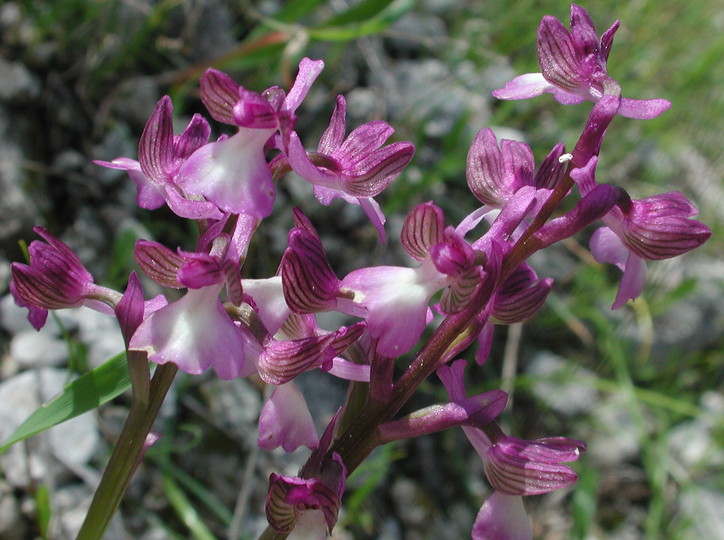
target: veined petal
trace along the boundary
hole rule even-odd
[[[101,288],[95,286],[93,278],[72,250],[43,227],[32,228],[45,242],[34,240],[28,248],[30,265],[15,262],[11,264],[15,295],[20,298],[26,306],[45,309],[57,309],[77,307],[83,304],[92,293],[101,292]],[[38,323],[42,317],[38,315]]]
[[[289,246],[285,251],[280,266],[280,270],[285,300],[293,312],[302,314],[330,310],[336,306],[340,282],[329,265],[322,245],[317,236],[302,228],[293,228],[289,234]]]
[[[571,93],[576,93],[581,87],[585,81],[579,56],[571,34],[561,22],[552,16],[543,16],[538,29],[538,57],[543,77],[550,83]]]
[[[178,160],[184,160],[190,156],[196,150],[208,142],[211,131],[208,121],[199,114],[194,114],[192,118],[182,134],[174,138],[174,157]]]
[[[532,185],[537,188],[553,190],[562,178],[565,172],[567,166],[565,162],[561,162],[559,158],[564,154],[565,148],[563,144],[559,142],[550,152],[543,161],[537,170]]]
[[[317,150],[321,153],[330,154],[340,147],[344,139],[346,131],[346,102],[344,96],[340,95],[336,97],[336,103],[329,125],[320,139]]]
[[[406,252],[416,260],[421,261],[427,257],[432,246],[443,241],[444,217],[441,209],[431,202],[416,205],[408,214],[403,224],[401,232],[401,243]]]
[[[396,142],[368,154],[354,162],[340,158],[342,178],[342,187],[345,192],[355,197],[362,198],[370,198],[379,194],[396,178],[412,159],[414,152],[414,146],[407,142]]]
[[[466,175],[469,188],[475,197],[485,204],[499,209],[509,193],[502,172],[503,157],[492,129],[485,128],[479,131],[472,143],[467,155]]]
[[[173,167],[173,142],[172,104],[169,96],[164,96],[157,104],[146,125],[140,139],[138,152],[140,167],[144,174],[155,181],[161,183],[165,182],[168,174]]]
[[[509,276],[496,293],[492,315],[496,323],[509,324],[522,321],[532,316],[544,303],[552,288],[553,282],[551,278],[539,280],[533,269],[524,262]]]
[[[146,275],[160,285],[171,288],[182,288],[183,286],[178,279],[178,273],[180,269],[184,264],[184,260],[182,256],[159,243],[142,239],[137,241],[134,250],[134,255],[139,266]]]
[[[213,118],[220,122],[234,125],[233,108],[239,98],[239,91],[241,87],[228,75],[215,69],[207,69],[200,79],[200,91],[201,99],[207,109]]]
[[[278,532],[285,533],[291,533],[306,512],[319,511],[323,513],[327,531],[331,531],[337,519],[341,502],[339,496],[335,490],[317,478],[305,479],[283,476],[274,473],[270,474],[270,487],[266,503],[266,511],[267,519],[272,528]]]
[[[293,340],[282,341],[272,340],[265,345],[264,349],[257,362],[257,368],[262,379],[269,384],[278,385],[287,383],[302,373],[318,367],[329,369],[334,358],[360,337],[364,329],[364,324],[359,323],[348,327],[343,327],[335,332]]]
[[[542,439],[528,441],[504,436],[487,450],[484,465],[486,476],[496,490],[508,495],[534,495],[546,493],[569,485],[577,481],[577,475],[568,467],[559,463],[577,460],[580,454],[586,447],[583,442],[564,438]]]
[[[632,200],[629,205],[623,205],[603,218],[604,223],[617,233],[631,251],[648,260],[661,260],[681,255],[703,244],[711,235],[711,230],[701,222],[689,218],[697,213],[697,208],[679,192],[669,192],[638,200]]]

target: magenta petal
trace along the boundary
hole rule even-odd
[[[183,160],[190,156],[193,152],[208,142],[211,131],[208,121],[199,114],[194,114],[189,123],[181,135],[174,138],[174,155],[176,159]]]
[[[142,322],[144,314],[144,302],[142,285],[135,271],[129,275],[127,289],[115,308],[115,312],[122,334],[127,345],[135,331]]]
[[[213,118],[218,121],[234,125],[233,108],[239,98],[239,91],[241,87],[228,75],[215,69],[208,69],[202,76],[200,80],[200,89],[202,101]]]
[[[301,314],[330,310],[336,307],[339,288],[339,281],[327,260],[326,255],[317,235],[304,228],[296,227],[289,232],[289,245],[284,253],[280,266],[284,296],[288,305],[293,312]]]
[[[629,300],[634,300],[642,293],[647,276],[647,269],[645,261],[631,252],[628,256],[624,271],[614,304],[612,305],[612,309],[617,309],[621,307]]]
[[[509,496],[496,491],[485,501],[478,514],[472,532],[472,540],[532,540],[533,536],[529,519],[520,496]]]
[[[263,407],[259,420],[259,431],[258,444],[260,448],[270,451],[281,446],[287,452],[293,452],[302,445],[312,449],[318,448],[319,440],[313,420],[303,396],[292,382],[277,387],[270,398]]]
[[[138,153],[141,170],[148,178],[160,183],[164,182],[173,167],[173,135],[172,104],[169,96],[164,96],[157,104],[147,122],[140,139]]]
[[[377,231],[380,239],[380,242],[384,244],[386,241],[386,235],[384,227],[386,220],[386,218],[383,213],[379,204],[372,198],[358,198],[357,200],[359,205]]]
[[[157,242],[140,239],[136,243],[134,250],[134,255],[139,266],[146,275],[157,283],[165,287],[174,288],[182,288],[183,286],[178,279],[178,273],[184,262],[183,257],[177,253]]]
[[[285,110],[293,113],[297,109],[308,93],[312,85],[323,69],[325,63],[321,60],[312,60],[305,57],[300,61],[297,75],[294,83],[285,98],[284,105]]]
[[[339,95],[336,100],[335,107],[328,127],[325,131],[320,139],[317,150],[322,153],[330,154],[341,145],[344,140],[344,136],[346,132],[346,102],[343,96]]]
[[[94,285],[93,277],[85,268],[74,252],[64,243],[59,240],[43,227],[32,228],[44,241],[34,240],[28,248],[30,265],[15,262],[11,264],[11,270],[16,298],[20,297],[25,305],[45,309],[60,309],[80,306],[94,292],[99,288]],[[38,315],[36,321],[40,323],[42,316]]]
[[[662,99],[655,99],[643,100],[622,98],[618,111],[619,115],[629,118],[638,119],[649,119],[656,118],[670,108],[671,104],[668,100]]]
[[[570,93],[576,93],[582,86],[585,80],[577,49],[571,34],[561,22],[552,16],[543,16],[538,29],[538,56],[542,74],[546,81]]]
[[[577,460],[581,452],[585,450],[585,444],[571,439],[560,438],[542,439],[527,441],[505,436],[493,444],[485,453],[484,466],[486,476],[496,490],[509,495],[534,495],[546,493],[568,486],[577,480],[577,475],[568,467],[559,463]]]
[[[29,310],[27,317],[28,320],[35,330],[39,331],[45,324],[49,313],[47,309],[34,306],[26,303],[20,294],[18,294],[15,281],[10,281],[8,286],[15,303],[18,307],[25,308]]]
[[[616,265],[620,270],[624,270],[629,251],[624,244],[610,228],[606,227],[601,227],[594,232],[590,241],[590,246],[591,252],[595,260],[600,263],[607,263]]]
[[[249,280],[242,280],[242,287],[245,295],[251,297],[254,305],[265,328],[269,334],[273,336],[280,329],[291,312],[285,300],[283,292],[281,275],[265,279]]]

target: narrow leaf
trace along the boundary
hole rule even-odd
[[[6,451],[10,446],[31,436],[48,429],[108,402],[131,387],[125,353],[119,353],[104,364],[81,376],[66,386],[63,392],[35,411],[22,423],[0,447],[0,454]]]

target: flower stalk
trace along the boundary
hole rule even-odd
[[[147,447],[147,441],[154,421],[178,370],[174,364],[159,365],[151,379],[148,403],[146,404],[135,393],[131,404],[130,411],[96,491],[83,524],[77,536],[77,540],[98,540],[102,539],[133,475]]]

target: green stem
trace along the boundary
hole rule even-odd
[[[142,456],[146,439],[169,388],[177,372],[177,367],[172,364],[159,365],[151,381],[148,404],[134,397],[126,422],[107,465],[84,522],[77,536],[77,540],[101,540],[116,510]]]

